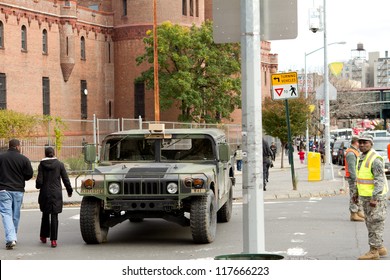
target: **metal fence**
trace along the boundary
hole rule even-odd
[[[76,158],[81,157],[83,146],[88,143],[92,143],[99,146],[104,137],[113,132],[126,130],[141,129],[147,129],[149,124],[156,122],[144,121],[141,119],[129,119],[125,118],[117,119],[99,119],[94,117],[94,120],[76,120],[68,119],[62,120],[63,125],[61,129],[64,137],[61,142],[61,147],[57,155],[62,161],[71,158]],[[56,139],[54,135],[47,133],[47,135],[43,135],[20,139],[22,148],[22,153],[26,156],[33,162],[37,162],[44,158],[44,148],[47,146],[56,146]],[[166,129],[181,128],[216,128],[224,130],[227,136],[227,139],[233,151],[241,142],[241,125],[233,124],[205,124],[193,123],[171,122],[158,122],[164,123]],[[0,139],[0,149],[5,151],[8,147],[8,139]]]

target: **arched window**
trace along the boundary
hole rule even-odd
[[[84,60],[86,59],[86,52],[85,43],[85,39],[83,35],[81,38],[80,44],[81,42],[81,59]]]
[[[42,50],[43,54],[47,54],[48,52],[48,34],[46,29],[44,29],[42,33]]]
[[[4,27],[2,22],[0,20],[0,48],[4,48],[4,41],[3,43],[4,37]]]
[[[27,30],[25,25],[24,24],[21,28],[21,47],[22,51],[27,51]]]

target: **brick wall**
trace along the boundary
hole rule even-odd
[[[81,114],[80,110],[81,104],[80,80],[86,80],[88,89],[88,119],[92,119],[94,113],[98,118],[109,118],[108,104],[112,102],[112,117],[134,118],[134,80],[147,66],[137,67],[134,59],[145,51],[142,39],[147,29],[151,29],[153,24],[153,0],[128,0],[127,16],[123,16],[122,0],[90,0],[70,1],[70,7],[64,7],[64,1],[48,0],[5,0],[0,2],[0,19],[4,25],[4,48],[0,50],[0,73],[5,73],[7,78],[7,105],[9,109],[35,114],[42,114],[42,77],[50,77],[51,115],[69,119],[79,119]],[[194,23],[200,25],[206,17],[212,17],[212,0],[199,0],[199,17],[189,15],[189,6],[186,17],[182,15],[182,0],[157,0],[157,15],[158,23],[168,20],[172,22],[187,25]],[[270,73],[277,71],[277,55],[270,54],[271,46],[269,42],[262,42],[262,79],[270,79]],[[152,90],[145,93],[146,113],[146,120],[154,120],[154,96]],[[20,30],[22,25],[27,26],[28,52],[21,52],[20,43]],[[177,107],[165,112],[161,111],[161,120],[176,121],[178,113]],[[47,55],[42,54],[42,29],[48,30],[48,39],[49,51]],[[80,39],[82,35],[86,40],[86,60],[80,60]],[[270,93],[270,82],[262,84],[263,96]],[[241,111],[237,110],[232,117],[236,123],[241,123]],[[93,4],[99,4],[99,12],[85,8]],[[69,79],[64,81],[64,71],[69,74]],[[109,63],[109,50],[110,49],[111,63]]]

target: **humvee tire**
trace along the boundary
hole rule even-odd
[[[102,212],[101,205],[101,200],[94,197],[89,197],[85,196],[82,200],[80,210],[80,228],[83,240],[88,244],[99,244],[107,241],[107,236],[109,228],[102,225],[106,219]]]
[[[233,192],[232,183],[230,179],[229,182],[229,187],[228,185],[229,193],[229,197],[228,199],[222,207],[218,210],[217,215],[217,221],[218,223],[222,223],[229,222],[230,218],[231,220],[233,201]]]
[[[190,212],[190,224],[193,240],[196,243],[200,243],[204,244],[213,242],[215,238],[216,234],[217,221],[216,214],[216,205],[213,191],[209,191],[205,196],[194,197],[191,203]]]

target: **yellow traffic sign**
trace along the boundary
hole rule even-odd
[[[272,86],[279,85],[298,84],[298,77],[297,72],[291,72],[287,73],[283,73],[273,74],[271,76]]]
[[[272,74],[271,77],[272,88],[272,92],[271,96],[273,100],[277,100],[294,98],[298,98],[298,76],[297,72],[287,72],[289,73],[284,73]]]

